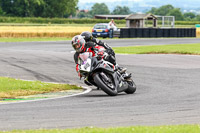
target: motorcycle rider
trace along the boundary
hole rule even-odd
[[[104,42],[98,40],[98,39],[93,38],[89,33],[82,33],[82,35],[77,35],[72,38],[72,42],[71,43],[73,48],[75,49],[76,53],[74,54],[74,58],[76,65],[77,63],[76,67],[76,71],[77,71],[79,76],[81,77],[80,72],[79,74],[78,61],[78,57],[80,53],[87,52],[92,52],[94,57],[95,55],[95,48],[96,44],[98,45],[99,43],[99,46],[103,46],[106,50],[106,51],[108,54],[109,55],[104,58],[104,59],[110,62],[115,65],[117,70],[119,70],[120,73],[122,73],[126,71],[126,68],[123,68],[123,69],[116,64],[115,54],[113,50],[105,43],[102,43]]]
[[[107,53],[112,55],[112,57],[113,55],[115,59],[115,54],[113,50],[107,43],[103,42],[102,41],[97,39],[98,38],[93,37],[91,33],[87,31],[83,32],[79,35],[83,36],[86,42],[86,45],[96,44],[100,46],[103,46],[106,50]],[[116,64],[115,62],[114,66]]]
[[[124,73],[126,70],[126,68],[119,67],[118,63],[117,65],[116,63],[115,52],[113,50],[107,43],[103,42],[100,40],[94,37],[93,37],[91,33],[87,31],[83,32],[79,35],[83,36],[86,42],[86,45],[91,45],[89,46],[93,45],[97,45],[102,46],[106,49],[106,53],[110,54],[109,55],[108,57],[107,55],[107,59],[103,58],[106,60],[110,62],[115,65],[116,68],[119,69],[120,73]]]

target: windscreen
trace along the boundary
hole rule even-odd
[[[86,61],[90,55],[90,53],[88,52],[84,52],[86,53],[81,53],[79,56],[82,61]]]
[[[106,29],[107,27],[107,25],[95,25],[95,29]]]

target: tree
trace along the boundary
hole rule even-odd
[[[117,6],[116,6],[112,13],[112,14],[117,15],[126,15],[131,13],[130,9],[128,8],[130,7],[124,6],[125,7]]]
[[[161,8],[153,8],[148,12],[156,15],[167,16],[175,16],[176,20],[184,20],[183,14],[182,13],[180,9],[181,8],[175,8],[171,5],[165,5],[163,6],[159,7]]]
[[[72,14],[76,11],[76,7],[78,2],[78,0],[44,0],[45,2],[44,10],[42,16],[45,17],[62,17],[67,14]]]
[[[147,12],[150,13],[157,15],[165,16],[171,11],[169,10],[173,10],[175,8],[173,6],[169,4],[170,5],[165,5],[158,8],[153,7],[153,9],[152,7],[150,11]]]
[[[104,3],[95,3],[92,7],[91,11],[90,12],[92,16],[99,14],[99,15],[110,14],[110,12],[106,4]]]
[[[157,15],[166,16],[170,11],[174,9],[175,8],[171,5],[166,5],[162,6],[156,10],[155,15]]]
[[[4,13],[1,7],[0,8],[0,16],[1,16],[5,15],[5,11]]]
[[[88,13],[84,12],[79,12],[77,15],[78,18],[92,18],[91,14],[90,14],[87,12]]]
[[[67,14],[73,14],[76,10],[78,0],[0,0],[2,9],[6,14],[6,15],[11,16],[30,17],[62,17]]]
[[[26,17],[32,17],[36,16],[37,17],[41,15],[39,15],[41,10],[41,9],[44,5],[44,3],[45,5],[44,0],[18,0],[21,1],[24,6],[21,6],[21,9],[24,9],[22,12],[24,11],[23,16]],[[20,3],[19,1],[19,8],[21,4]]]
[[[170,12],[166,15],[171,16],[175,16],[175,19],[180,21],[183,20],[184,20],[184,18],[181,11],[180,12],[180,8],[175,8],[175,9],[168,11]]]
[[[197,15],[196,18],[197,21],[200,21],[200,15]]]
[[[183,15],[186,21],[187,20],[191,20],[195,18],[197,16],[195,14],[191,12],[186,12],[188,13],[184,13]]]
[[[4,13],[1,7],[2,7],[2,0],[0,0],[0,16],[4,15]]]
[[[2,12],[6,12],[4,13],[7,14],[11,12],[10,10],[12,9],[10,8],[12,4],[12,1],[8,0],[0,0],[0,3]]]
[[[38,9],[40,5],[44,3],[44,1],[42,0],[1,0],[1,5],[2,9],[6,14],[10,16],[14,16],[29,17],[34,16],[35,13]]]
[[[152,7],[150,11],[149,11],[146,13],[157,14],[157,8],[153,7]]]

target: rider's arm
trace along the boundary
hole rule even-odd
[[[113,55],[115,58],[115,54],[112,48],[106,43],[102,42],[102,41],[95,38],[93,38],[92,41],[97,44],[97,45],[102,46],[106,49],[107,53]]]
[[[79,53],[76,52],[74,55],[74,60],[76,64],[76,71],[79,72],[79,68],[78,65],[79,67],[78,63],[78,59]]]
[[[91,41],[87,41],[89,42],[86,42],[85,46],[88,48],[93,47],[97,46],[96,45],[95,42]]]
[[[96,43],[97,45],[102,46],[106,49],[111,49],[111,47],[106,43],[102,42],[102,41],[95,38],[92,38],[92,42]]]
[[[78,60],[79,53],[76,52],[74,55],[74,59],[76,64],[76,70],[78,74],[79,77],[82,77],[79,71],[79,67]]]
[[[74,60],[77,65],[78,63],[78,59],[79,53],[77,51],[74,55]]]

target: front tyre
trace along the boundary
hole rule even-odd
[[[133,94],[136,90],[136,85],[132,79],[131,81],[127,81],[128,85],[128,89],[124,91],[128,94]]]
[[[112,89],[111,86],[112,85],[107,84],[104,82],[103,81],[102,77],[98,74],[97,73],[94,77],[94,81],[97,85],[99,88],[100,88],[106,93],[111,96],[116,96],[118,94],[116,89]]]

